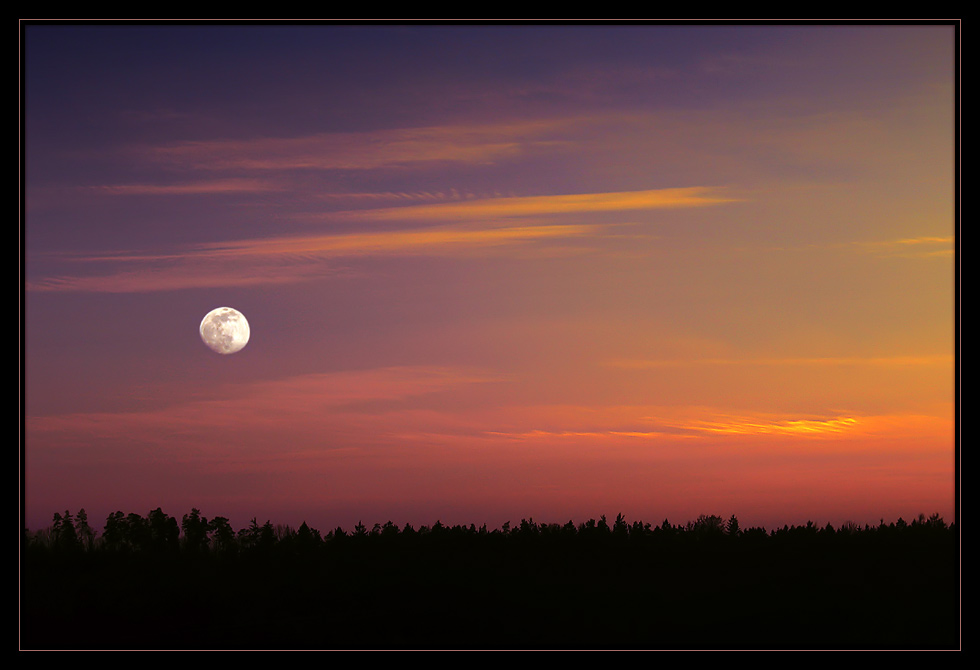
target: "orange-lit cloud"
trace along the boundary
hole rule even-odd
[[[652,440],[668,440],[689,439],[693,436],[661,431],[551,431],[535,429],[524,432],[514,432],[486,431],[487,435],[496,436],[511,440],[547,440],[571,438],[586,438],[590,440],[607,440],[619,438],[638,438]]]
[[[952,434],[952,415],[901,414],[872,416],[850,413],[805,416],[754,412],[736,413],[719,408],[690,406],[564,405],[488,405],[480,389],[486,384],[515,383],[511,377],[485,371],[459,368],[414,366],[370,369],[304,375],[213,389],[212,397],[181,401],[173,405],[132,411],[83,413],[27,417],[28,433],[42,443],[55,434],[61,444],[81,446],[105,439],[192,451],[206,447],[216,434],[225,435],[228,448],[247,443],[262,451],[283,449],[286,442],[304,450],[375,444],[413,443],[422,440],[461,445],[469,440],[542,441],[643,441],[651,445],[729,436],[848,439],[872,436],[940,436]]]
[[[913,258],[928,258],[932,257],[951,258],[954,252],[954,237],[923,236],[922,237],[870,242],[860,242],[855,244],[866,252],[882,256]]]
[[[349,216],[374,220],[424,220],[428,221],[461,220],[466,221],[518,217],[548,216],[563,214],[586,214],[605,212],[708,206],[736,202],[736,198],[723,195],[720,190],[704,187],[688,187],[624,192],[598,193],[481,199],[430,205],[418,205],[395,208],[349,212]]]
[[[838,417],[823,419],[777,419],[761,420],[757,417],[740,417],[734,416],[712,420],[696,421],[685,425],[687,429],[711,433],[742,435],[773,435],[818,436],[837,435],[851,431],[859,427],[861,421],[852,417]]]
[[[717,410],[707,411],[699,418],[693,412],[694,408],[676,408],[671,412],[661,411],[658,416],[635,417],[628,425],[650,424],[651,428],[646,430],[632,429],[625,425],[621,429],[563,430],[534,428],[523,430],[499,431],[486,431],[487,435],[512,440],[550,441],[579,440],[624,443],[624,439],[645,441],[651,446],[710,439],[716,443],[719,438],[737,438],[744,437],[763,438],[832,440],[836,443],[859,441],[872,437],[902,439],[911,437],[936,439],[943,438],[952,439],[952,426],[950,421],[941,417],[918,415],[800,417],[765,414],[725,414]],[[948,443],[942,442],[943,448],[948,448]]]
[[[859,426],[858,418],[842,418],[821,420],[807,419],[760,420],[752,417],[729,417],[725,419],[679,422],[669,428],[683,430],[659,430],[553,431],[536,429],[523,432],[488,431],[487,434],[514,440],[531,440],[573,438],[603,439],[634,438],[664,442],[680,440],[690,440],[709,435],[775,435],[801,437],[816,437],[839,436]]]
[[[55,291],[140,292],[214,286],[240,286],[305,281],[336,272],[337,268],[323,267],[323,260],[376,255],[429,255],[493,253],[520,245],[598,236],[605,228],[596,224],[539,222],[535,219],[542,216],[713,205],[732,201],[707,188],[681,188],[630,192],[487,199],[432,205],[419,205],[333,213],[331,217],[345,216],[367,220],[456,221],[453,225],[412,229],[258,238],[201,244],[168,253],[112,253],[74,257],[73,261],[131,263],[138,268],[101,276],[56,276],[28,282],[28,291]],[[254,264],[247,266],[220,262],[248,258]],[[275,266],[254,265],[264,259]],[[501,225],[500,219],[511,219],[510,225]]]
[[[853,412],[836,412],[821,414],[799,414],[764,412],[734,412],[718,407],[694,406],[584,406],[546,405],[540,406],[499,408],[485,418],[488,435],[513,440],[547,441],[551,440],[600,439],[606,442],[623,438],[648,441],[652,444],[744,436],[790,438],[823,438],[837,440],[862,440],[870,437],[911,438],[952,438],[952,407],[931,408],[928,413],[908,412],[882,415]]]
[[[606,362],[610,366],[629,369],[638,369],[668,367],[703,366],[778,366],[835,367],[869,366],[880,367],[937,366],[951,366],[954,362],[954,357],[950,354],[936,355],[868,357],[853,356],[845,357],[795,357],[773,358],[717,358],[677,359],[619,359]]]
[[[946,416],[911,413],[900,413],[888,415],[842,414],[800,416],[757,412],[736,414],[709,408],[698,408],[694,411],[686,410],[674,416],[661,416],[656,420],[675,428],[706,436],[740,436],[792,438],[820,438],[836,441],[863,440],[871,437],[900,439],[913,438],[941,438],[952,439],[952,413]]]
[[[387,232],[357,233],[245,240],[200,245],[194,255],[216,258],[223,257],[262,256],[330,257],[401,253],[439,254],[466,247],[483,248],[541,239],[577,237],[597,233],[597,226],[579,225],[544,225],[500,228],[465,228],[457,227]]]

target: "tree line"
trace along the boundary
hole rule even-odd
[[[85,511],[56,513],[49,528],[23,532],[21,572],[21,644],[29,649],[466,649],[955,648],[959,643],[959,531],[936,514],[874,525],[785,525],[780,528],[742,527],[736,516],[703,515],[684,524],[633,522],[622,514],[574,523],[541,523],[528,518],[496,528],[468,525],[361,524],[322,532],[304,522],[297,528],[255,519],[236,530],[225,516],[206,517],[196,508],[176,519],[158,508],[145,514],[113,512],[97,532]]]
[[[407,522],[402,528],[390,521],[369,528],[359,521],[350,532],[340,527],[323,533],[304,522],[297,528],[268,521],[260,525],[254,516],[246,527],[235,530],[226,517],[216,516],[208,519],[195,507],[179,521],[158,507],[144,516],[134,512],[126,514],[120,511],[109,514],[100,533],[92,527],[85,511],[54,513],[51,526],[34,532],[24,529],[24,545],[26,549],[66,552],[100,552],[205,555],[231,555],[289,550],[309,552],[352,543],[411,541],[526,540],[604,541],[640,544],[738,541],[742,544],[788,541],[827,540],[835,538],[933,538],[954,533],[956,524],[948,525],[938,513],[928,516],[921,514],[909,523],[901,517],[895,522],[861,526],[850,521],[836,527],[829,523],[819,526],[810,521],[803,525],[790,525],[768,530],[763,527],[742,528],[734,513],[727,520],[719,516],[703,514],[693,521],[673,526],[667,519],[656,525],[636,520],[629,523],[621,512],[610,524],[605,515],[579,523],[538,523],[531,519],[522,519],[518,524],[504,523],[501,528],[488,529],[487,525],[444,525],[440,521],[417,528]]]

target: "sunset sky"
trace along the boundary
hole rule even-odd
[[[54,512],[83,508],[98,531],[113,511],[224,516],[238,529],[253,519],[328,530],[390,521],[402,525],[583,521],[623,513],[629,521],[685,523],[701,514],[737,515],[742,526],[911,520],[922,513],[954,518],[955,444],[956,29],[954,25],[38,25],[22,31],[25,211],[23,215],[24,511],[28,528],[47,526]],[[251,327],[251,342],[239,353],[221,356],[203,344],[197,328],[206,313],[223,305],[243,311]]]

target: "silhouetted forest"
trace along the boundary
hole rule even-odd
[[[178,520],[158,508],[146,514],[114,512],[97,533],[84,512],[55,514],[50,528],[22,532],[20,641],[22,649],[958,649],[960,645],[959,529],[936,515],[874,526],[785,526],[777,529],[741,528],[736,517],[703,516],[681,525],[600,518],[581,523],[537,523],[528,518],[495,530],[477,526],[358,524],[351,532],[338,528],[322,533],[304,523],[297,529],[256,520],[236,531],[225,517],[205,518],[196,508]]]

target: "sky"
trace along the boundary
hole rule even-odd
[[[224,516],[238,529],[256,520],[328,530],[392,521],[401,525],[581,522],[622,513],[628,521],[685,523],[703,514],[738,517],[741,527],[912,520],[921,513],[954,519],[956,470],[956,34],[954,25],[777,25],[31,24],[22,29],[22,458],[24,519],[30,529],[48,526],[54,513],[84,508],[97,531],[113,511]],[[250,342],[238,353],[220,356],[202,342],[197,328],[205,314],[222,305],[242,311],[251,327]]]

